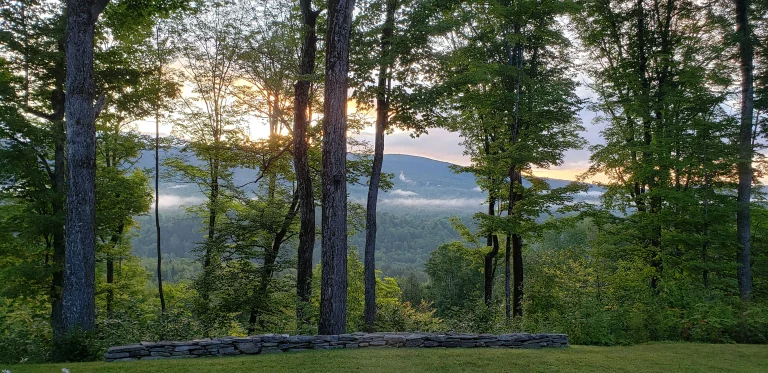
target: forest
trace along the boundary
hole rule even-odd
[[[569,334],[571,344],[612,346],[664,341],[768,344],[768,208],[762,186],[768,130],[768,1],[764,0],[53,0],[1,0],[0,5],[0,363],[100,360],[109,346],[147,341],[180,340],[274,333],[321,335],[361,331],[552,332]],[[466,165],[454,165],[386,152],[386,138],[402,132],[419,139],[439,129],[460,135]],[[561,167],[572,150],[589,151],[589,165],[570,182],[543,177],[541,171]],[[430,202],[427,209],[393,200],[417,196]],[[580,112],[596,112],[593,123],[583,122]],[[584,136],[599,131],[598,143]]]

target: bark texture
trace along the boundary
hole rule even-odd
[[[95,92],[93,75],[94,37],[95,22],[108,1],[67,0],[66,99],[65,106],[66,128],[67,190],[66,217],[66,247],[62,309],[63,332],[68,334],[79,329],[86,331],[92,330],[95,325],[95,175],[96,168],[95,129],[96,109],[94,105]]]
[[[750,206],[752,179],[752,158],[753,154],[752,139],[752,133],[754,102],[754,47],[749,17],[750,0],[735,0],[736,10],[736,30],[738,39],[741,77],[741,116],[739,136],[739,159],[737,165],[739,180],[737,198],[737,234],[739,245],[737,253],[737,274],[740,299],[745,300],[751,300],[752,296],[751,255],[751,226]]]
[[[394,15],[397,4],[396,0],[386,0],[386,14],[381,36],[376,101],[377,114],[375,136],[374,155],[367,199],[366,214],[366,233],[364,267],[364,276],[365,296],[364,313],[366,326],[371,332],[375,327],[376,305],[376,292],[375,257],[377,224],[376,220],[378,195],[383,161],[385,131],[388,127],[389,115],[389,88],[390,80],[389,76],[391,68],[391,39],[394,32]]]
[[[315,241],[315,205],[311,172],[309,164],[308,153],[309,144],[307,131],[309,126],[311,76],[314,72],[317,46],[316,21],[319,12],[312,10],[311,0],[300,0],[302,19],[304,26],[299,69],[299,78],[295,85],[294,112],[293,147],[294,164],[297,180],[297,190],[299,199],[300,225],[297,267],[297,306],[296,313],[299,330],[310,322],[306,309],[309,305],[312,288],[312,264]]]
[[[319,334],[344,334],[346,329],[347,271],[347,209],[346,160],[347,100],[350,32],[354,0],[333,0],[328,3],[328,27],[326,37],[326,66],[323,132],[322,241],[322,271]]]

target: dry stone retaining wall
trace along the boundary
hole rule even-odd
[[[468,348],[479,347],[514,348],[559,348],[568,347],[568,336],[564,334],[536,334],[520,333],[497,335],[488,334],[428,333],[355,333],[351,334],[308,336],[290,336],[286,334],[268,334],[249,337],[228,337],[216,339],[206,339],[182,342],[143,342],[131,345],[111,347],[105,356],[106,362],[159,359],[168,358],[192,358],[208,356],[251,355],[263,353],[275,353],[316,349],[395,347],[417,348],[446,347],[450,348],[459,347]]]

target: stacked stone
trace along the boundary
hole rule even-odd
[[[193,358],[207,356],[251,355],[263,353],[276,353],[317,349],[397,347],[416,348],[432,348],[436,347],[455,348],[459,347],[466,348],[483,347],[536,349],[543,348],[559,348],[568,347],[568,336],[564,334],[537,334],[519,333],[498,335],[488,334],[436,333],[389,333],[358,333],[337,335],[299,336],[290,336],[286,334],[268,334],[249,337],[228,337],[216,339],[204,339],[185,342],[143,342],[131,345],[111,347],[105,356],[106,362],[161,359],[168,358]]]

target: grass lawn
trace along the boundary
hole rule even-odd
[[[153,372],[162,373],[195,372],[231,373],[244,372],[394,372],[399,373],[430,372],[625,372],[768,372],[768,345],[721,345],[670,343],[661,343],[626,347],[606,347],[576,346],[560,350],[523,350],[479,348],[475,349],[385,349],[329,350],[219,358],[178,359],[113,363],[88,363],[0,366],[0,369],[9,369],[12,373],[37,372],[60,373],[65,366],[73,373],[100,372],[108,373],[129,372]]]

